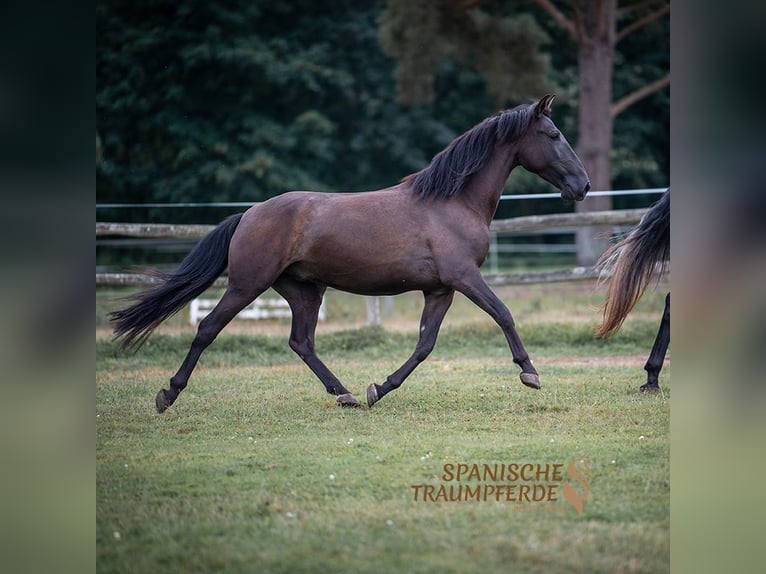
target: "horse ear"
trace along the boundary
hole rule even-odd
[[[549,94],[541,98],[537,104],[535,110],[535,116],[539,117],[544,114],[550,116],[551,104],[555,97],[555,94]]]

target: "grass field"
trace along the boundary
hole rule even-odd
[[[153,396],[176,370],[194,333],[178,316],[134,355],[122,354],[108,338],[103,314],[116,303],[97,295],[96,378],[97,434],[97,566],[99,572],[664,572],[669,570],[669,450],[670,368],[663,370],[660,395],[644,396],[635,390],[645,381],[642,367],[657,329],[664,292],[648,293],[616,339],[605,342],[591,338],[602,294],[588,284],[496,289],[512,310],[544,386],[539,392],[523,387],[499,329],[465,300],[456,300],[431,357],[401,387],[370,409],[342,409],[286,345],[287,323],[232,324],[206,352],[187,389],[164,416],[154,413]],[[384,329],[363,328],[364,300],[334,293],[328,299],[329,322],[320,326],[316,349],[342,381],[361,398],[368,383],[380,382],[410,354],[416,340],[419,297],[397,297],[392,318],[384,318]],[[563,465],[563,475],[556,500],[540,502],[497,500],[444,501],[415,500],[413,486],[499,485],[503,480],[447,480],[444,465],[507,465],[512,464]],[[561,495],[564,482],[573,487],[582,503],[582,515]],[[581,483],[566,473],[569,461],[589,471]]]

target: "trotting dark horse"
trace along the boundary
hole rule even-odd
[[[540,388],[539,376],[522,344],[509,310],[487,285],[478,269],[488,253],[491,221],[510,171],[519,164],[560,189],[562,198],[581,201],[591,186],[580,160],[550,118],[551,95],[535,103],[507,110],[487,119],[454,140],[421,171],[404,178],[398,185],[377,191],[347,194],[292,192],[280,195],[225,220],[194,248],[175,271],[164,276],[164,282],[135,296],[135,304],[112,314],[116,336],[123,336],[123,346],[140,345],[155,327],[201,293],[228,267],[228,288],[217,306],[200,324],[188,354],[167,388],[156,394],[157,411],[164,412],[184,388],[202,352],[236,314],[271,286],[289,303],[293,314],[289,344],[341,405],[358,406],[359,402],[314,353],[314,335],[320,306],[326,287],[364,295],[391,295],[419,289],[425,296],[418,343],[412,356],[382,384],[370,384],[366,396],[369,407],[400,385],[433,349],[442,321],[458,290],[495,320],[505,335],[524,386]]]
[[[606,336],[618,330],[645,290],[651,280],[658,272],[658,265],[669,258],[670,242],[670,190],[668,189],[660,200],[655,203],[644,216],[639,224],[623,239],[608,249],[599,260],[599,267],[612,272],[604,307],[604,320],[597,333],[599,337]],[[659,376],[670,340],[670,292],[666,296],[664,310],[659,329],[649,357],[644,368],[647,373],[647,383],[640,387],[641,392],[655,392],[659,390]]]

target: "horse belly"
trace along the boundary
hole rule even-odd
[[[440,285],[435,265],[427,257],[414,261],[405,258],[395,259],[388,256],[375,262],[367,258],[357,258],[346,256],[323,261],[309,260],[294,263],[284,273],[303,281],[319,283],[339,290],[364,295],[392,295],[414,290],[427,290]]]

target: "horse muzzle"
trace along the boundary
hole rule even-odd
[[[585,197],[587,193],[591,188],[591,184],[590,181],[586,181],[584,185],[578,186],[577,187],[568,185],[561,191],[562,198],[572,200],[578,201],[582,201]]]
[[[575,195],[575,200],[580,201],[582,201],[585,197],[588,191],[591,189],[591,185],[590,181],[586,181],[586,182],[583,188],[582,188],[580,192]]]

